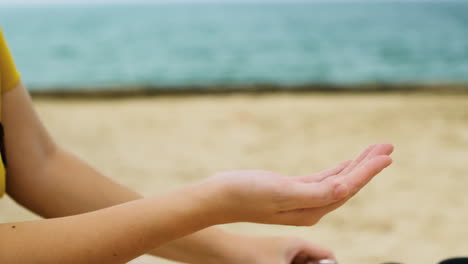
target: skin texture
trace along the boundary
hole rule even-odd
[[[147,253],[187,263],[222,263],[233,264],[248,263],[271,264],[308,263],[313,260],[334,258],[331,252],[303,240],[283,237],[267,237],[257,238],[231,234],[210,226],[223,223],[240,222],[249,222],[308,226],[317,223],[324,215],[340,206],[353,196],[374,176],[391,163],[390,155],[394,148],[387,144],[372,145],[354,161],[342,163],[335,168],[305,177],[290,177],[266,171],[233,171],[220,173],[197,184],[155,197],[143,199],[140,195],[110,180],[56,144],[47,132],[34,110],[29,96],[22,84],[3,95],[2,111],[6,135],[5,139],[8,162],[7,193],[20,204],[48,219],[22,223],[0,224],[0,263],[124,263],[142,254]]]

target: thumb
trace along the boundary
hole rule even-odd
[[[292,259],[292,263],[304,263],[302,264],[315,263],[313,264],[319,263],[320,260],[329,260],[331,261],[336,259],[333,253],[329,250],[317,245],[311,243],[307,241],[300,241],[302,242],[296,250],[296,252]]]
[[[286,199],[289,201],[287,210],[303,209],[326,206],[335,202],[343,198],[348,194],[349,188],[345,185],[334,180],[328,180],[330,181],[325,181],[313,183],[307,183],[295,181],[292,182],[290,187],[285,195]]]

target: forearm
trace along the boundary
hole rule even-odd
[[[84,213],[143,198],[139,194],[110,180],[70,153],[58,148],[49,155],[47,162],[43,163],[41,168],[35,172],[17,171],[23,177],[28,177],[28,183],[34,182],[35,189],[24,189],[20,183],[11,188],[11,193],[17,201],[44,217],[61,217]],[[217,263],[227,255],[236,254],[235,242],[244,238],[240,236],[227,233],[218,228],[211,227],[165,244],[148,252],[153,255],[182,262],[195,263]],[[57,199],[54,197],[62,197]]]
[[[254,248],[251,246],[256,244],[252,243],[254,239],[253,238],[227,232],[215,227],[210,227],[182,238],[173,241],[163,245],[150,252],[153,255],[185,263],[200,264],[210,264],[227,263],[227,260],[237,259],[241,259],[246,257],[255,255]],[[250,263],[247,261],[242,261],[238,263]]]
[[[8,171],[7,192],[20,204],[40,215],[49,218],[76,215],[142,198],[138,194],[118,184],[103,176],[84,162],[57,147],[41,122],[34,110],[29,96],[24,86],[20,84],[19,86],[3,95],[2,111],[4,120],[6,149],[8,160]],[[194,236],[189,236],[165,245],[152,253],[185,262],[188,252],[194,252],[197,248],[197,254],[189,257],[192,261],[198,259],[202,251],[206,256],[225,255],[224,248],[232,240],[232,236],[227,237],[219,229],[209,228],[198,233]],[[189,248],[194,250],[185,250]]]
[[[204,206],[208,196],[216,195],[214,189],[204,185],[202,189],[198,186],[191,186],[175,192],[149,199],[142,199],[89,213],[74,216],[29,222],[4,224],[0,226],[0,263],[6,263],[100,263],[124,263],[165,243],[217,223],[212,222],[210,206]],[[51,250],[58,248],[61,250]]]

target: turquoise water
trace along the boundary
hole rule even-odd
[[[56,86],[87,86],[141,84],[161,85],[271,83],[275,84],[401,82],[468,82],[468,2],[420,3],[359,3],[229,3],[77,6],[53,6],[37,8],[12,8],[0,7],[0,21],[23,77],[29,85],[38,89]]]

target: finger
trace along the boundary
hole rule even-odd
[[[392,160],[389,156],[381,155],[376,157],[359,162],[360,166],[348,174],[338,178],[330,177],[320,182],[306,183],[298,181],[291,181],[287,188],[284,188],[279,196],[281,198],[276,201],[277,205],[277,211],[282,212],[300,209],[316,208],[330,205],[344,199],[348,199],[358,192],[364,186],[377,174],[386,167],[390,165]],[[391,152],[392,148],[388,147],[382,147],[375,153],[387,153]]]
[[[352,172],[357,174],[357,176],[352,175],[348,178],[344,177],[347,181],[347,183],[342,182],[343,185],[348,187],[347,191],[348,195],[343,199],[331,204],[321,208],[316,208],[318,209],[314,212],[318,215],[324,215],[340,207],[344,204],[350,199],[376,175],[385,168],[389,166],[392,162],[391,158],[387,156],[378,156],[371,160],[360,169],[360,171]],[[349,178],[353,178],[352,180]]]
[[[341,174],[345,174],[349,172],[358,165],[361,161],[365,159],[370,152],[378,145],[374,144],[369,146],[355,159],[343,170],[342,170]]]
[[[302,252],[308,256],[308,260],[318,260],[327,259],[334,260],[336,259],[333,253],[329,250],[319,246],[310,243],[306,243],[303,248]]]
[[[389,155],[393,150],[393,146],[390,144],[375,144],[370,146],[363,151],[358,158],[354,160],[350,160],[343,162],[339,164],[335,167],[330,169],[327,169],[319,173],[308,176],[298,177],[297,180],[304,182],[316,182],[321,181],[331,176],[339,174],[345,174],[353,169],[358,166],[365,160],[377,155],[381,155],[385,154]]]
[[[292,264],[302,264],[306,263],[306,261],[308,258],[307,254],[300,252],[294,257],[293,261],[292,259]]]
[[[395,147],[391,144],[379,144],[377,147],[372,150],[366,158],[367,160],[370,159],[371,159],[376,156],[383,155],[389,155],[393,152],[394,148]]]
[[[297,177],[296,180],[307,183],[314,182],[319,182],[330,176],[336,175],[338,174],[349,165],[352,161],[353,160],[348,160],[337,165],[336,167],[327,169],[315,174],[307,176]]]
[[[285,189],[284,200],[280,209],[280,211],[286,211],[298,209],[302,209],[326,206],[346,197],[348,194],[349,188],[345,185],[338,181],[332,180],[315,183],[305,183],[293,181],[289,187]]]
[[[299,209],[282,212],[276,214],[272,219],[275,224],[285,225],[302,226],[312,226],[318,223],[321,218],[324,214],[316,214],[322,209],[318,209],[312,208],[314,209]],[[321,208],[326,208],[325,206]]]
[[[349,167],[342,171],[341,175],[344,175],[350,172],[359,167],[365,162],[377,156],[382,155],[390,155],[393,151],[394,147],[390,144],[376,144],[375,146],[368,151],[366,155],[361,155],[355,163],[350,165]]]
[[[361,166],[357,168],[347,176],[342,178],[343,180],[342,184],[348,187],[348,196],[352,196],[365,186],[371,179],[392,163],[392,159],[388,156],[384,155],[380,155],[375,157],[364,162]]]

